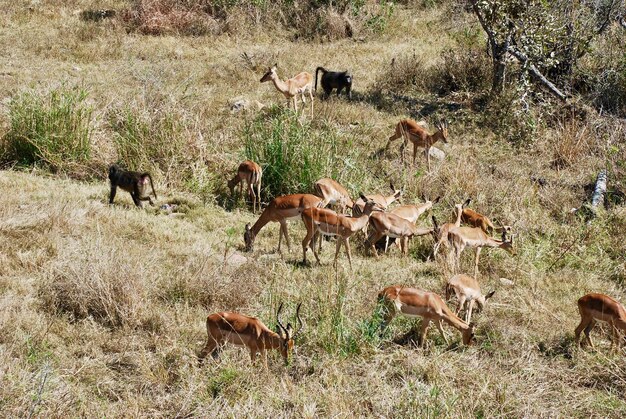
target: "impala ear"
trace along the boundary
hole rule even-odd
[[[493,290],[486,295],[485,296],[485,300],[489,299],[490,298],[495,294],[495,290]]]
[[[440,201],[441,197],[442,196],[438,196],[433,202],[433,205],[438,203]]]
[[[248,232],[250,231],[250,223],[247,223],[245,226],[245,231]]]
[[[463,208],[467,207],[471,202],[471,198],[469,198],[463,203],[462,208]]]
[[[391,190],[395,192],[396,190],[392,182],[390,181],[389,187],[390,185]]]
[[[369,201],[368,200],[368,198],[361,193],[359,193],[359,197],[365,202]]]

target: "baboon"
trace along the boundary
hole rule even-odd
[[[154,188],[152,179],[150,174],[146,172],[142,173],[125,170],[114,164],[109,167],[110,193],[109,204],[113,204],[117,188],[118,187],[130,193],[134,203],[137,207],[141,207],[141,201],[149,201],[150,205],[154,205],[154,203],[150,197],[145,194],[149,179],[150,183],[150,186],[155,199],[158,199]]]
[[[321,67],[317,67],[315,75],[315,91],[317,88],[318,72],[322,70],[321,85],[327,97],[331,94],[333,88],[337,89],[337,95],[338,97],[345,86],[348,98],[351,99],[352,76],[348,71],[339,72],[329,71]]]

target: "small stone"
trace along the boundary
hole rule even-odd
[[[500,283],[504,286],[508,286],[509,287],[514,285],[514,283],[512,280],[505,278],[499,278]]]
[[[437,159],[438,160],[444,160],[445,158],[445,152],[435,147],[431,147],[429,151],[429,155],[433,158]]]
[[[230,266],[233,266],[237,267],[247,263],[247,258],[244,256],[237,253],[233,253],[226,258],[225,263]]]

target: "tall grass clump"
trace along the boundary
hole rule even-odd
[[[114,132],[113,140],[120,164],[132,170],[148,170],[162,175],[168,183],[177,183],[185,179],[191,162],[189,148],[183,121],[183,116],[175,112],[159,109],[153,112],[144,111],[128,107],[115,111],[110,118],[112,128]]]
[[[23,165],[42,163],[54,171],[70,169],[74,165],[88,162],[91,153],[90,142],[92,108],[86,103],[87,91],[76,88],[69,89],[58,88],[44,95],[33,91],[24,92],[13,98],[9,105],[10,128],[2,142],[2,160],[13,161]]]
[[[364,174],[359,151],[355,147],[354,138],[342,138],[329,124],[313,128],[310,122],[301,122],[291,110],[274,107],[268,114],[262,115],[245,124],[242,134],[245,146],[245,157],[258,163],[263,167],[263,185],[265,196],[272,197],[287,194],[308,192],[312,190],[313,183],[321,177],[332,177],[349,188],[362,185]]]

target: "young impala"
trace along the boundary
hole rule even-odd
[[[402,205],[391,210],[390,213],[398,216],[412,223],[416,223],[420,216],[431,209],[433,206],[439,202],[441,197],[437,197],[434,201],[424,198],[425,203],[417,205]]]
[[[445,292],[447,300],[451,299],[452,293],[455,293],[458,301],[458,307],[456,313],[457,317],[467,302],[467,306],[465,320],[468,324],[471,320],[471,317],[474,304],[476,302],[481,310],[483,309],[487,299],[491,298],[496,291],[492,291],[485,295],[482,294],[479,283],[475,278],[463,274],[459,274],[454,276],[447,281]]]
[[[394,185],[390,181],[390,188],[392,192],[392,195],[386,196],[379,194],[369,195],[365,195],[365,198],[373,200],[381,210],[385,211],[392,203],[396,201],[400,202],[403,192],[401,189],[395,189]],[[362,196],[354,203],[353,210],[357,210],[356,215],[360,214],[363,210],[364,206],[364,200]]]
[[[470,345],[474,334],[474,325],[467,323],[454,314],[447,306],[441,297],[435,293],[420,290],[401,286],[391,286],[382,290],[378,295],[378,300],[386,309],[381,329],[383,330],[393,318],[398,313],[411,317],[421,316],[423,319],[421,325],[421,332],[418,343],[420,347],[424,345],[427,330],[431,321],[434,321],[446,344],[448,344],[448,340],[444,333],[441,322],[445,322],[459,330],[462,334],[462,340],[465,345]]]
[[[259,352],[260,352],[264,360],[265,367],[267,368],[267,350],[279,350],[286,364],[287,364],[294,345],[294,339],[303,328],[303,324],[299,314],[301,304],[297,305],[296,318],[299,324],[299,329],[295,333],[290,322],[286,327],[280,322],[280,313],[283,306],[281,302],[276,315],[277,323],[277,332],[272,331],[259,319],[232,312],[222,312],[208,315],[206,323],[208,338],[205,346],[198,355],[200,364],[209,353],[216,359],[220,349],[224,344],[229,343],[239,346],[246,346],[249,350],[253,365]]]
[[[311,118],[313,118],[313,103],[314,99],[313,92],[313,84],[314,78],[310,73],[306,72],[299,73],[292,78],[282,81],[276,73],[277,64],[268,69],[260,81],[261,83],[266,82],[271,80],[278,91],[282,93],[288,101],[288,107],[289,105],[289,100],[293,102],[294,109],[296,113],[298,112],[297,103],[297,95],[301,95],[301,99],[304,105],[306,102],[305,95],[308,91],[311,102]]]
[[[323,199],[321,206],[323,208],[329,204],[338,206],[341,214],[345,214],[347,208],[352,209],[354,203],[350,196],[348,191],[340,184],[336,181],[330,178],[323,178],[314,183],[314,187],[316,195]]]
[[[287,229],[287,220],[298,218],[304,209],[318,206],[322,200],[318,197],[310,194],[294,194],[276,197],[272,200],[252,227],[248,223],[245,227],[244,239],[246,251],[252,251],[256,236],[263,227],[269,222],[276,222],[280,223],[278,250],[280,253],[282,238],[284,237],[287,243],[288,248],[290,251],[290,242]]]
[[[618,328],[626,332],[626,309],[616,300],[606,295],[597,293],[591,293],[581,297],[578,301],[578,307],[581,318],[580,324],[575,328],[575,342],[579,343],[580,334],[584,329],[585,338],[590,346],[594,347],[593,343],[590,337],[590,333],[597,321],[601,321],[608,322],[612,331],[611,350],[616,344],[618,351],[620,347],[619,333]]]
[[[437,255],[440,247],[443,245],[447,247],[449,246],[448,241],[448,235],[450,230],[456,228],[460,227],[462,212],[463,208],[465,204],[455,204],[455,223],[445,223],[438,227],[437,221],[434,215],[432,217],[435,233],[435,241],[433,249],[433,260],[436,260]]]
[[[489,247],[500,248],[515,256],[515,251],[513,247],[513,237],[507,241],[506,236],[506,232],[503,232],[501,240],[494,239],[488,236],[482,229],[474,227],[458,227],[448,231],[448,240],[451,247],[449,256],[454,256],[454,271],[457,272],[460,270],[460,257],[465,247],[476,247],[474,270],[474,277],[478,278],[478,266],[480,253],[483,247]]]
[[[331,210],[323,208],[307,208],[302,213],[302,218],[308,232],[302,242],[303,254],[303,263],[307,263],[306,257],[307,247],[311,248],[319,265],[320,260],[313,244],[314,238],[318,233],[329,236],[336,236],[337,240],[334,264],[336,266],[341,246],[343,243],[349,260],[350,269],[352,269],[349,239],[353,234],[362,229],[367,224],[370,214],[377,204],[372,200],[368,199],[361,194],[361,196],[365,203],[365,207],[362,214],[357,217],[351,217],[340,215]]]
[[[383,236],[391,237],[400,239],[400,246],[402,255],[405,256],[408,254],[408,242],[410,237],[428,235],[433,233],[433,228],[419,228],[413,223],[391,213],[376,211],[370,215],[369,223],[372,227],[373,232],[367,240],[376,258],[378,258],[378,254],[375,245]]]
[[[234,189],[238,184],[240,188],[240,196],[243,196],[243,182],[247,183],[248,198],[253,202],[253,212],[256,212],[257,202],[258,200],[258,209],[261,210],[260,194],[262,175],[262,168],[256,163],[250,160],[246,160],[239,165],[236,175],[232,179],[228,181],[228,186],[231,192],[231,195],[234,195]],[[254,190],[256,186],[256,194]]]
[[[388,148],[391,142],[399,138],[403,138],[403,144],[401,148],[401,154],[404,158],[404,150],[410,140],[413,145],[413,166],[415,162],[418,148],[424,148],[424,154],[427,160],[428,171],[430,171],[430,149],[438,140],[447,143],[448,131],[448,121],[438,122],[436,124],[437,131],[430,135],[424,128],[414,121],[410,119],[403,119],[396,126],[395,133],[389,139],[385,149]]]
[[[469,197],[464,204],[464,207],[461,218],[462,223],[469,225],[469,226],[481,228],[484,232],[489,234],[493,234],[493,232],[501,233],[505,231],[510,234],[511,230],[511,226],[503,226],[495,228],[489,218],[467,207],[471,201]]]

